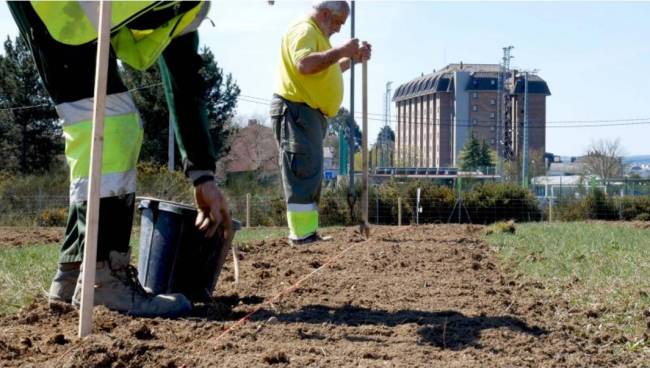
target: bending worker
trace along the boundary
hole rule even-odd
[[[117,58],[142,71],[158,61],[185,173],[193,183],[196,203],[199,211],[197,226],[209,236],[213,235],[222,219],[229,231],[230,220],[226,202],[214,181],[215,160],[214,149],[209,136],[204,83],[199,71],[203,61],[198,52],[198,26],[207,14],[210,5],[205,2],[146,2],[116,2],[112,4],[111,52],[109,57],[103,161],[102,165],[95,294],[94,301],[113,310],[140,316],[176,316],[191,311],[191,303],[182,295],[153,295],[146,292],[137,280],[137,272],[130,264],[130,237],[134,212],[136,181],[136,166],[143,137],[142,123],[132,97],[120,79]],[[94,88],[97,42],[98,2],[67,1],[53,2],[27,2],[9,2],[9,7],[23,38],[29,45],[42,80],[63,123],[66,159],[70,169],[70,207],[58,268],[49,291],[49,301],[79,304],[81,291],[80,268],[84,250]]]
[[[346,1],[317,1],[309,16],[292,25],[282,39],[278,80],[270,108],[271,119],[280,154],[279,159],[286,202],[290,242],[295,245],[311,243],[325,239],[318,235],[318,210],[323,168],[323,142],[327,129],[327,117],[335,117],[340,107],[343,96],[343,84],[342,73],[350,68],[352,62],[359,62],[370,58],[371,46],[365,43],[360,47],[358,39],[353,39],[334,49],[330,44],[329,38],[340,30],[348,17],[350,9]]]

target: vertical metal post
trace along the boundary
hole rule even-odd
[[[419,225],[419,221],[420,205],[420,195],[421,189],[419,188],[417,188],[416,201],[416,224]]]
[[[367,113],[368,109],[367,88],[367,61],[363,61],[362,66],[362,217],[363,223],[367,225],[368,223],[368,207],[369,203],[368,196],[368,140],[368,118]]]
[[[354,62],[351,62],[350,69],[350,112],[351,120],[349,123],[348,148],[349,162],[348,161],[349,169],[349,182],[348,195],[351,201],[354,199],[355,192],[354,183],[354,141],[355,137],[354,120],[355,113],[354,104],[355,95],[354,94],[355,69]],[[351,39],[355,38],[355,1],[351,0],[351,10],[350,14],[351,20]]]
[[[248,193],[246,195],[246,228],[250,228],[250,203],[251,195],[252,194]]]
[[[528,115],[528,85],[529,73],[525,71],[524,76],[524,126],[523,130],[522,165],[522,186],[527,189],[528,186],[528,130],[529,126]]]
[[[549,197],[549,222],[553,222],[553,196]]]

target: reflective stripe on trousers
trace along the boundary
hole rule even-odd
[[[313,234],[317,231],[319,218],[318,213],[318,208],[315,203],[307,204],[299,204],[289,203],[287,206],[287,220],[290,233],[289,238],[295,240],[303,239]]]
[[[135,192],[136,186],[136,166],[143,137],[143,130],[137,109],[129,92],[107,95],[104,134],[104,146],[103,150],[101,188],[100,197],[111,197]],[[79,202],[87,200],[88,182],[92,136],[93,97],[57,105],[56,109],[63,122],[63,130],[65,141],[65,151],[66,159],[70,168],[70,202]]]

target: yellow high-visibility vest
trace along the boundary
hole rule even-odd
[[[202,21],[207,15],[209,8],[209,3],[204,1],[199,2],[196,6],[185,12],[174,17],[155,29],[141,30],[129,29],[129,22],[148,11],[170,6],[176,6],[178,2],[148,1],[113,1],[111,16],[111,43],[119,59],[138,70],[144,70],[150,67],[158,58],[173,38],[196,30]],[[39,17],[44,23],[52,37],[59,42],[69,45],[80,45],[97,40],[99,16],[99,3],[92,1],[31,1],[32,5]]]

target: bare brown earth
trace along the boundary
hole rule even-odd
[[[648,366],[641,355],[620,349],[623,337],[586,334],[585,326],[593,321],[587,311],[575,310],[559,297],[550,295],[542,284],[525,282],[499,267],[494,251],[477,237],[477,227],[434,225],[414,228],[373,228],[373,240],[365,242],[351,229],[336,233],[334,242],[299,248],[290,247],[282,240],[261,242],[243,254],[241,284],[234,285],[230,263],[224,271],[214,304],[197,307],[192,317],[176,320],[131,318],[98,307],[95,312],[95,334],[82,340],[76,338],[77,312],[71,308],[48,309],[44,301],[34,304],[16,315],[0,319],[0,367],[264,367],[268,366],[313,367],[639,367]],[[298,288],[271,304],[272,297],[323,265],[352,244],[356,244],[339,258],[302,282]],[[235,326],[224,335],[224,331],[246,314],[257,309],[247,323]]]
[[[63,239],[64,230],[59,227],[4,227],[0,226],[0,247],[7,247],[28,245],[58,243]]]

